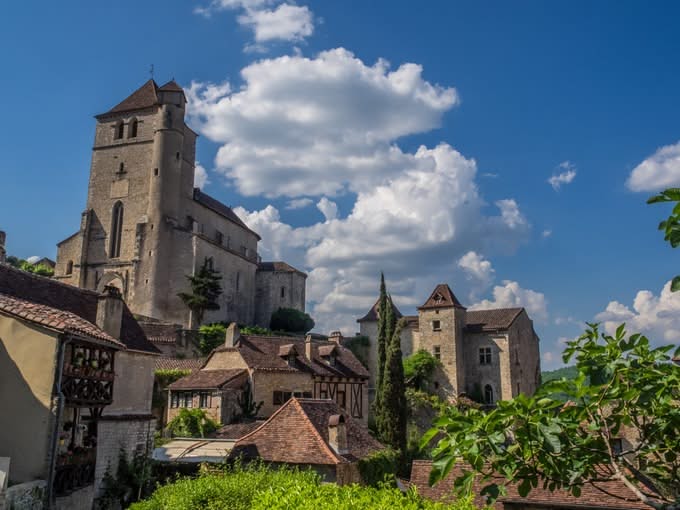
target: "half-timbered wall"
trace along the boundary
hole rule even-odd
[[[367,387],[366,381],[354,379],[316,377],[314,381],[314,398],[321,399],[329,399],[334,401],[354,418],[367,421],[367,406],[365,406]]]

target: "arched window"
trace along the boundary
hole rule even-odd
[[[122,120],[119,120],[116,125],[115,130],[115,139],[122,139],[124,135],[124,124]]]
[[[120,255],[123,221],[123,203],[119,201],[114,204],[112,211],[112,215],[110,235],[110,239],[109,254],[110,258],[118,258]]]
[[[138,127],[138,121],[135,117],[130,121],[128,131],[128,138],[133,138],[137,137]]]
[[[487,384],[484,388],[484,399],[485,403],[490,405],[494,403],[494,398],[493,389],[491,385]]]
[[[73,262],[74,261],[70,260],[67,262],[66,269],[66,275],[71,275],[73,272]]]

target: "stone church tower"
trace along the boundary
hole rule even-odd
[[[306,275],[289,266],[291,277],[284,280],[287,287],[269,289],[267,285],[272,282],[271,265],[263,266],[256,249],[260,236],[248,228],[230,208],[194,187],[196,133],[185,124],[186,98],[182,88],[172,80],[161,87],[150,79],[126,99],[106,112],[97,116],[86,209],[82,216],[79,231],[58,244],[56,278],[79,287],[100,290],[107,285],[117,286],[134,313],[190,327],[194,321],[177,294],[189,290],[186,276],[194,273],[206,261],[221,273],[223,290],[219,310],[207,312],[203,322],[226,321],[254,324],[256,315],[265,327],[272,312],[281,305],[304,310]],[[256,303],[256,288],[260,294],[285,296],[285,302],[267,300],[266,309]]]

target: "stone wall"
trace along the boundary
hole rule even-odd
[[[153,391],[154,373],[154,366],[157,356],[130,351],[117,351],[114,358],[115,374],[113,393],[113,402],[105,408],[103,414],[108,415],[142,414],[147,415],[151,412]]]
[[[230,389],[228,390],[196,390],[192,392],[192,408],[201,408],[213,420],[221,424],[228,424],[233,422],[241,413],[241,409],[238,402],[242,392],[239,390]],[[168,403],[167,408],[166,423],[168,423],[179,414],[183,407],[171,407],[171,392],[168,392]],[[209,392],[210,396],[209,407],[200,407],[200,394]]]
[[[520,393],[533,395],[540,384],[540,356],[539,339],[534,330],[532,321],[524,310],[516,319],[509,331],[509,347],[511,351],[510,361],[511,365],[511,378],[512,388],[504,388],[503,393],[515,396]]]
[[[258,418],[267,418],[280,408],[280,405],[274,405],[273,400],[273,391],[300,392],[309,392],[313,394],[314,390],[314,382],[311,374],[307,373],[276,371],[261,371],[255,370],[252,374],[252,383],[253,399],[255,403],[263,402],[263,405],[258,414]]]
[[[306,277],[300,273],[287,271],[256,271],[256,282],[255,301],[256,305],[255,316],[255,324],[262,327],[269,327],[272,313],[281,308],[291,308],[305,312],[305,293]]]
[[[508,349],[509,343],[507,334],[492,334],[483,333],[479,334],[465,334],[465,351],[467,384],[465,390],[468,395],[476,399],[483,397],[484,393],[484,387],[488,384],[493,390],[494,401],[501,399],[512,399],[510,361]],[[479,350],[484,348],[491,348],[491,364],[480,364]]]

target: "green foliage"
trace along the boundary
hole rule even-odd
[[[131,503],[137,501],[151,488],[152,470],[152,462],[145,453],[135,454],[129,461],[126,452],[121,448],[119,452],[118,465],[115,476],[111,473],[109,465],[102,481],[102,494],[99,499],[100,508],[115,508],[119,505],[124,509]]]
[[[647,204],[663,203],[668,202],[675,203],[671,213],[668,218],[660,223],[658,228],[664,232],[664,240],[668,242],[672,248],[680,247],[680,188],[670,188],[663,191],[659,194],[649,198]],[[680,290],[680,276],[675,276],[671,283],[671,291],[675,292]]]
[[[212,352],[216,348],[224,344],[225,340],[226,329],[227,329],[225,325],[221,323],[214,323],[210,324],[199,326],[199,349],[202,355],[206,356]]]
[[[389,509],[398,508],[408,510],[436,510],[449,508],[459,510],[475,510],[470,500],[459,501],[453,507],[422,499],[412,490],[404,494],[399,489],[383,486],[377,488],[355,485],[339,486],[335,484],[322,484],[319,475],[311,471],[300,471],[285,468],[270,470],[258,464],[244,468],[238,467],[226,469],[222,474],[203,474],[195,479],[181,479],[171,484],[159,487],[149,499],[132,505],[130,510],[216,510],[220,509],[239,510],[350,510]]]
[[[182,408],[176,416],[166,425],[166,429],[173,437],[189,437],[202,438],[216,430],[220,425],[210,418],[204,410],[200,409],[192,409]]]
[[[422,349],[408,357],[404,358],[403,362],[404,376],[406,384],[409,387],[420,390],[425,390],[433,375],[436,368],[441,365],[440,361],[427,351]]]
[[[275,331],[280,330],[288,332],[305,333],[313,329],[315,322],[308,314],[298,310],[290,308],[280,308],[271,315],[270,328]]]
[[[459,493],[468,493],[474,476],[490,482],[489,474],[495,471],[517,485],[522,497],[542,482],[550,490],[567,489],[575,496],[580,495],[582,485],[591,480],[621,480],[634,489],[642,479],[652,480],[665,500],[656,504],[640,492],[636,494],[641,502],[658,509],[669,508],[678,503],[680,488],[680,367],[671,361],[672,346],[652,348],[647,338],[639,334],[627,335],[622,324],[613,335],[601,334],[597,324],[589,324],[586,332],[567,346],[563,356],[565,363],[576,359],[577,378],[555,380],[541,386],[532,398],[522,394],[512,400],[499,402],[497,408],[489,412],[473,409],[448,408],[423,438],[424,443],[439,433],[442,437],[433,453],[434,460],[431,482],[442,479],[458,461],[463,460],[474,468],[455,482]],[[628,437],[639,437],[639,443],[619,450],[612,447],[612,443],[626,428]],[[503,488],[495,483],[488,483],[484,492],[496,497]],[[566,405],[552,396],[557,393],[565,394],[570,402]]]
[[[254,403],[252,389],[250,383],[248,382],[244,390],[238,399],[238,403],[241,409],[241,417],[244,419],[255,419],[264,402],[263,400],[258,403]]]
[[[154,373],[154,379],[153,406],[156,407],[165,407],[167,402],[167,398],[166,390],[167,386],[179,379],[191,373],[191,370],[185,369],[157,369]]]
[[[405,394],[405,387],[400,336],[403,328],[406,324],[406,319],[401,319],[397,325],[387,349],[385,367],[380,394],[380,403],[376,417],[376,422],[380,438],[385,444],[403,453],[406,448],[406,428],[408,411]]]
[[[377,349],[378,353],[377,366],[376,382],[375,386],[376,390],[375,411],[379,413],[379,408],[380,389],[382,385],[382,379],[385,363],[387,347],[387,338],[386,333],[387,329],[386,314],[384,312],[387,308],[387,295],[384,275],[381,271],[381,278],[379,295],[378,312],[377,337]]]
[[[541,374],[541,382],[545,383],[549,382],[553,380],[568,379],[575,379],[578,375],[578,369],[574,366],[569,366],[567,367],[563,367],[555,370],[549,371],[543,371]]]
[[[20,259],[14,256],[9,256],[5,259],[7,263],[12,266],[19,269],[42,276],[48,277],[52,277],[54,274],[54,270],[50,266],[43,264],[33,264],[23,259]]]
[[[189,282],[191,289],[191,293],[182,292],[177,294],[180,298],[189,309],[194,313],[196,323],[201,325],[206,310],[218,310],[220,307],[217,301],[218,297],[222,294],[222,289],[220,281],[222,278],[217,271],[212,268],[211,260],[206,257],[203,264],[196,274],[186,276]]]
[[[362,480],[365,484],[376,487],[384,483],[393,482],[397,473],[401,453],[389,448],[388,448],[373,453],[359,461],[358,465]]]
[[[270,329],[258,326],[242,326],[244,327],[239,326],[240,332],[245,335],[271,336],[275,336],[275,333]]]
[[[349,349],[364,366],[364,367],[368,367],[370,343],[369,337],[361,335],[357,335],[343,340],[343,346]]]

